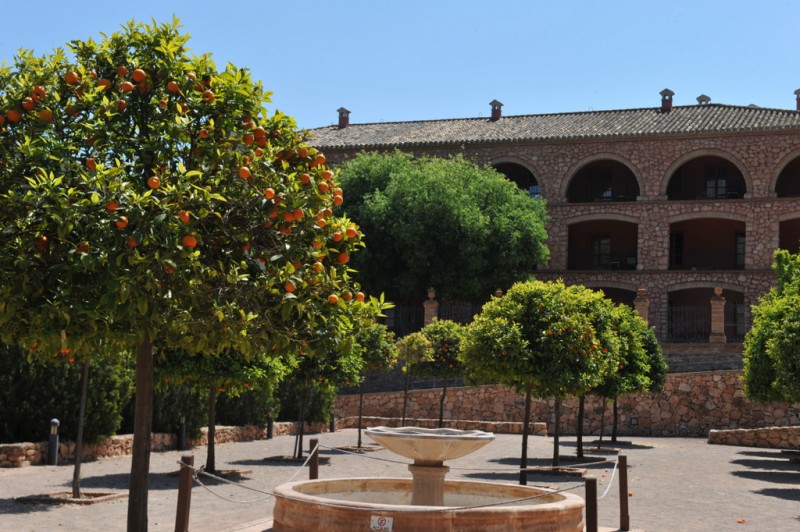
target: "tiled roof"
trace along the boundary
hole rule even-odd
[[[309,130],[311,144],[319,148],[336,149],[357,149],[402,146],[424,146],[521,142],[661,136],[800,129],[800,111],[716,104],[687,106],[674,106],[670,112],[662,112],[660,108],[652,108],[532,115],[505,116],[496,121],[485,118],[475,118],[356,124],[340,129],[336,125]]]

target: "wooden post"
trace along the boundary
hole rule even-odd
[[[193,455],[188,455],[181,458],[182,465],[180,470],[179,481],[179,487],[175,528],[175,532],[189,532],[189,521],[190,509],[194,459]]]
[[[620,515],[620,530],[625,531],[630,530],[630,521],[628,499],[629,498],[628,491],[627,462],[627,455],[618,455],[619,462],[618,466],[619,470],[619,483]]]
[[[318,479],[319,458],[318,445],[318,439],[310,439],[310,446],[311,456],[309,464],[309,479],[314,480]]]
[[[597,479],[594,477],[585,477],[585,491],[586,507],[585,505],[586,519],[585,527],[586,532],[598,532],[598,518],[597,495]]]

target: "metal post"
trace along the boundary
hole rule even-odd
[[[597,496],[597,479],[593,477],[585,477],[585,493],[586,505],[585,509],[586,513],[586,532],[598,532],[598,519]]]
[[[182,464],[179,477],[179,487],[175,527],[175,532],[188,532],[189,528],[189,521],[193,473],[194,458],[192,454],[186,456],[182,456],[181,460]]]
[[[180,425],[178,437],[178,443],[177,448],[182,451],[186,449],[186,429],[185,416],[181,416],[180,421]]]
[[[267,424],[267,439],[273,439],[274,422],[272,418],[269,418]]]
[[[620,515],[620,530],[625,531],[630,530],[629,501],[628,502],[629,493],[628,488],[627,465],[627,455],[618,455],[619,462],[618,466],[619,470],[619,483]]]
[[[311,456],[309,464],[309,479],[314,480],[318,479],[319,458],[318,445],[318,439],[310,439],[310,444]]]
[[[50,431],[48,443],[47,465],[58,465],[59,437],[58,432],[58,428],[60,424],[59,419],[53,418],[50,422]]]

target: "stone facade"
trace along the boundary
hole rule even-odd
[[[708,436],[708,443],[712,444],[779,449],[787,449],[800,450],[800,427],[771,427],[759,429],[711,430]]]
[[[624,435],[668,436],[707,436],[711,430],[800,425],[800,405],[755,403],[743,396],[740,371],[704,372],[669,375],[663,391],[655,394],[647,393],[623,397],[618,401],[619,421],[619,434]],[[448,389],[443,417],[449,420],[461,419],[500,422],[522,422],[524,398],[508,388],[497,386],[481,386]],[[403,410],[403,392],[365,394],[363,415],[400,418]],[[438,418],[440,389],[410,391],[406,414],[409,419],[424,418]],[[609,403],[605,408],[601,400],[593,396],[586,398],[584,433],[598,435],[602,424],[605,434],[611,433],[611,408]],[[534,400],[531,420],[547,422],[547,433],[554,433],[553,400]],[[561,433],[574,435],[579,401],[571,399],[563,402]],[[358,416],[358,395],[339,396],[336,405],[336,417]]]

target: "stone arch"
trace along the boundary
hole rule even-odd
[[[739,293],[745,293],[746,291],[745,286],[724,281],[719,281],[709,280],[707,281],[695,281],[677,282],[667,286],[667,293],[669,293],[681,290],[693,289],[722,288],[723,290],[723,298],[725,294],[724,291],[727,290],[733,291]]]
[[[639,225],[641,221],[639,218],[627,215],[614,213],[597,213],[595,214],[589,214],[577,216],[569,219],[564,223],[568,226],[588,221],[603,220],[612,220],[631,223]]]
[[[512,156],[502,156],[491,159],[487,164],[495,169],[498,165],[507,164],[512,164],[520,166],[529,172],[539,187],[539,194],[543,197],[547,197],[546,192],[546,185],[540,177],[540,173],[536,167],[529,162],[518,157]]]
[[[767,193],[771,195],[777,196],[777,188],[781,175],[786,169],[787,166],[800,158],[800,148],[796,148],[783,157],[776,166],[776,168],[771,177]]]
[[[695,212],[679,214],[669,218],[668,223],[671,224],[685,221],[703,219],[707,218],[722,219],[743,222],[747,223],[747,216],[739,214],[727,212],[707,211],[709,212]]]
[[[601,152],[583,158],[572,164],[565,174],[565,178],[562,180],[559,191],[559,197],[566,201],[569,188],[571,184],[580,170],[589,165],[596,162],[609,160],[619,163],[628,169],[632,174],[639,190],[639,195],[641,195],[643,190],[639,170],[631,161],[619,155],[609,152]]]
[[[685,164],[695,159],[702,157],[719,157],[733,164],[739,171],[744,179],[746,188],[748,193],[752,194],[753,190],[752,178],[749,172],[739,158],[727,151],[715,148],[704,148],[691,151],[681,156],[670,165],[662,179],[659,189],[659,194],[663,196],[667,196],[667,191],[671,180],[676,171]]]
[[[588,288],[599,288],[601,289],[605,287],[612,288],[634,292],[634,293],[638,291],[638,286],[632,283],[621,282],[617,281],[612,281],[591,280],[582,284]]]

